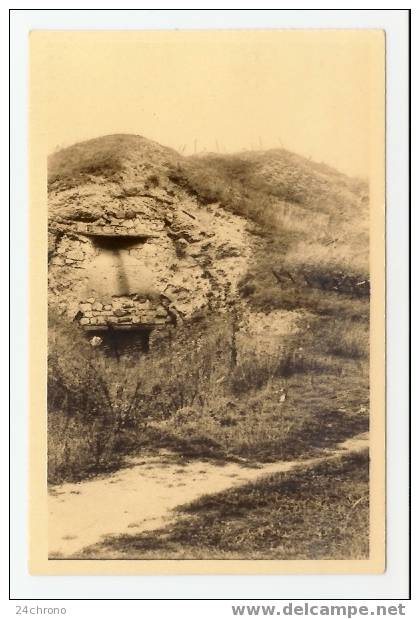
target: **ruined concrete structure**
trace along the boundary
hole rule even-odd
[[[258,208],[260,196],[276,200],[287,230],[288,212],[298,233],[298,214],[302,213],[303,221],[337,229],[337,235],[310,243],[306,238],[301,252],[298,244],[284,254],[282,249],[269,270],[272,283],[287,292],[292,280],[292,295],[300,287],[364,296],[371,294],[367,275],[367,252],[360,251],[357,268],[340,267],[340,246],[345,249],[345,261],[350,247],[339,238],[350,232],[357,247],[364,238],[368,248],[367,187],[328,168],[282,150],[269,153],[244,153],[241,158],[223,160],[226,167],[234,165],[229,174],[218,174],[218,165],[209,165],[213,155],[207,155],[202,166],[199,155],[191,159],[140,136],[130,135],[112,135],[90,140],[59,151],[50,157],[48,163],[49,250],[49,308],[82,326],[95,346],[98,342],[112,346],[121,341],[140,350],[146,350],[157,334],[206,311],[239,313],[241,317],[239,329],[244,338],[267,349],[284,336],[283,325],[289,333],[295,320],[287,311],[275,310],[262,298],[261,313],[251,301],[253,290],[262,290],[260,263],[264,263],[264,252],[273,250],[265,223],[262,228],[246,207],[238,209],[244,216],[233,214],[230,209],[248,198],[250,188]],[[251,160],[254,170],[242,191],[238,172]],[[311,262],[311,252],[329,259],[330,267],[317,269]],[[223,204],[207,202],[218,196],[225,196]],[[253,190],[253,181],[269,193]]]
[[[51,269],[57,277],[58,273],[55,267],[61,267],[60,274],[74,281],[66,288],[72,287],[78,289],[77,318],[82,326],[89,331],[101,331],[109,329],[151,328],[174,320],[163,296],[160,300],[153,283],[153,276],[150,266],[146,266],[144,246],[159,236],[141,228],[137,218],[126,219],[121,218],[115,222],[106,221],[95,225],[77,221],[72,224],[56,225],[51,227],[56,233],[56,245],[51,262]],[[65,303],[65,293],[58,303],[71,315],[76,310],[75,299]]]
[[[111,136],[93,142],[110,141],[114,150],[119,137],[125,149],[120,158],[123,163],[119,172],[111,176],[87,173],[70,177],[60,170],[49,187],[49,306],[77,322],[92,336],[115,337],[115,332],[129,332],[132,341],[135,333],[140,334],[143,347],[147,347],[149,334],[190,317],[205,307],[223,307],[236,292],[238,281],[247,270],[250,248],[245,220],[220,209],[217,204],[203,206],[172,180],[162,161],[173,160],[173,152],[136,136]]]

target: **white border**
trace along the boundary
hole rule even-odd
[[[12,413],[12,598],[41,599],[107,598],[208,599],[218,598],[235,599],[314,598],[402,599],[407,597],[408,426],[407,422],[408,408],[408,270],[407,259],[408,219],[408,142],[408,67],[407,12],[395,10],[95,10],[22,10],[12,13],[11,34],[11,205],[12,291],[11,303],[12,329],[12,356],[11,377]],[[387,391],[388,411],[387,423],[388,435],[387,467],[388,471],[388,567],[384,575],[320,576],[186,576],[120,577],[101,576],[41,577],[29,576],[27,568],[27,472],[28,468],[27,425],[28,396],[27,387],[27,338],[28,289],[27,274],[28,203],[27,50],[28,31],[35,29],[174,29],[233,28],[380,28],[386,30],[387,48],[387,299],[388,323],[387,339],[388,385]]]

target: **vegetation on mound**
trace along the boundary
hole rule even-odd
[[[53,155],[49,163],[50,182],[53,187],[75,186],[93,175],[105,181],[117,178],[129,168],[132,175],[150,179],[154,171],[202,203],[218,203],[220,207],[248,219],[248,231],[254,235],[253,255],[248,272],[240,283],[239,293],[251,308],[268,313],[277,309],[300,310],[304,317],[298,333],[287,337],[273,351],[256,350],[252,341],[241,349],[237,342],[235,320],[228,315],[211,317],[181,327],[149,354],[134,363],[121,363],[94,350],[77,328],[51,316],[49,351],[49,479],[52,483],[82,479],[119,465],[126,454],[137,450],[167,446],[189,457],[246,458],[253,460],[289,459],[308,455],[368,428],[369,390],[369,296],[367,187],[363,181],[353,180],[324,165],[318,164],[283,150],[235,155],[186,158],[138,136],[110,136],[76,145]]]
[[[248,301],[258,308],[266,310],[290,307],[290,303],[282,304],[283,288],[289,296],[292,287],[296,294],[305,288],[341,292],[355,296],[369,296],[368,185],[363,180],[351,179],[327,166],[315,163],[284,150],[223,156],[208,156],[179,160],[169,175],[172,181],[194,195],[200,203],[219,203],[220,207],[245,218],[255,227],[250,229],[259,235],[259,242],[255,243],[253,260],[240,288]],[[301,295],[294,306],[317,310],[312,304],[306,305]]]
[[[258,235],[259,242],[255,243],[254,256],[242,287],[249,302],[261,309],[270,310],[270,295],[274,307],[282,307],[278,291],[286,286],[288,279],[295,280],[296,288],[317,288],[323,290],[335,290],[357,296],[369,295],[368,184],[360,179],[352,179],[323,164],[316,163],[282,149],[255,153],[249,152],[233,155],[210,155],[185,158],[174,151],[139,136],[131,135],[113,135],[87,141],[62,150],[51,155],[48,162],[49,186],[53,189],[68,189],[95,178],[100,182],[122,182],[127,174],[132,182],[146,183],[152,178],[195,197],[201,204],[218,203],[220,207],[248,220],[250,231]]]
[[[238,342],[234,336],[235,322],[225,316],[212,317],[177,329],[153,351],[135,361],[121,362],[92,348],[78,329],[52,317],[50,326],[49,361],[49,480],[53,483],[84,478],[113,468],[122,462],[124,455],[142,449],[167,447],[188,457],[245,458],[251,461],[272,461],[307,456],[368,429],[368,381],[366,335],[364,324],[356,321],[337,321],[333,324],[320,318],[305,322],[299,333],[286,337],[274,352],[256,351],[252,342]]]
[[[48,157],[48,185],[50,189],[67,189],[75,187],[93,178],[118,181],[123,178],[123,173],[127,171],[143,176],[153,170],[154,166],[168,166],[180,156],[176,152],[157,143],[137,135],[116,134],[97,138],[76,144],[58,151]]]
[[[139,559],[245,559],[314,560],[367,559],[369,555],[369,459],[366,451],[334,458],[312,467],[302,467],[291,472],[276,474],[255,482],[217,494],[205,496],[178,509],[181,516],[175,523],[163,528],[138,535],[124,535],[108,539],[81,552],[80,558]]]

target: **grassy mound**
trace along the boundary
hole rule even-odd
[[[92,179],[120,181],[124,178],[124,172],[128,171],[136,173],[142,178],[156,167],[164,167],[177,160],[179,156],[176,152],[157,143],[140,136],[134,135],[117,134],[96,138],[67,147],[50,155],[48,159],[48,184],[50,189],[69,189]]]
[[[167,185],[203,205],[213,203],[246,219],[253,252],[248,271],[239,285],[240,299],[248,308],[269,314],[275,309],[295,310],[303,316],[298,332],[271,351],[255,351],[253,344],[237,350],[235,325],[228,312],[223,316],[208,316],[181,328],[165,343],[133,366],[98,355],[77,330],[53,320],[50,329],[49,372],[49,480],[54,483],[87,477],[120,464],[125,454],[140,449],[166,446],[192,457],[245,458],[256,460],[289,459],[311,454],[368,428],[369,388],[369,283],[368,192],[366,183],[283,150],[225,156],[183,157],[140,136],[115,135],[84,142],[54,154],[49,161],[50,188],[56,192],[88,181],[121,182],[128,173],[133,184],[149,181],[157,171],[160,185]]]

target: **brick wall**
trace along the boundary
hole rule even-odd
[[[121,297],[113,298],[110,303],[104,303],[92,297],[80,302],[80,324],[88,330],[101,330],[108,327],[126,329],[143,327],[152,327],[164,325],[173,322],[173,318],[169,314],[166,308],[160,304],[135,295],[132,297]]]

